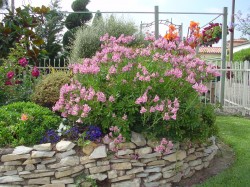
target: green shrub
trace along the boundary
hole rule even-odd
[[[54,129],[58,127],[61,120],[59,116],[55,115],[53,112],[46,108],[40,106],[34,103],[28,102],[17,102],[11,104],[0,107],[0,146],[8,146],[29,145],[33,145],[39,143],[44,133],[49,129]]]
[[[59,97],[60,88],[65,84],[70,83],[70,74],[62,71],[59,71],[46,75],[46,77],[39,82],[38,83],[35,88],[34,92],[31,97],[31,100],[36,103],[42,106],[50,108],[55,104]]]
[[[109,18],[102,20],[104,19],[97,20],[96,23],[90,26],[86,27],[86,26],[82,27],[77,30],[75,35],[75,39],[71,48],[71,56],[70,54],[71,61],[75,62],[82,58],[87,58],[91,57],[99,50],[101,45],[100,38],[102,36],[107,33],[111,36],[118,37],[122,34],[126,36],[135,34],[137,32],[137,28],[133,22],[129,22],[122,19],[115,18],[114,16],[110,16]]]
[[[246,49],[243,49],[239,51],[234,53],[234,58],[233,58],[235,62],[239,62],[250,61],[250,48]]]

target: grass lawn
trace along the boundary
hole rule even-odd
[[[197,185],[196,187],[250,187],[250,119],[228,116],[217,116],[217,123],[219,127],[220,132],[219,136],[224,142],[232,147],[235,152],[236,159],[233,165],[228,169],[224,171],[216,176],[211,178],[201,185]]]

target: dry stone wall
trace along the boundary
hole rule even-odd
[[[0,163],[0,186],[6,187],[10,186],[14,187],[27,186],[62,187],[71,187],[75,186],[75,177],[84,174],[90,178],[99,181],[103,181],[101,186],[122,187],[155,187],[160,186],[164,187],[171,186],[171,183],[178,182],[183,178],[191,177],[196,171],[207,167],[216,154],[218,147],[214,144],[209,145],[205,144],[199,145],[194,145],[190,147],[175,145],[172,153],[165,155],[153,151],[156,142],[148,141],[139,134],[134,133],[130,142],[121,144],[119,150],[116,155],[112,154],[108,151],[110,145],[100,144],[98,145],[93,143],[83,148],[81,157],[76,150],[76,145],[69,141],[61,141],[55,145],[49,143],[45,144],[36,145],[32,147],[20,146],[13,149],[0,149],[1,162]],[[92,186],[89,182],[83,181],[81,186]]]

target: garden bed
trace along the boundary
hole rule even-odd
[[[155,186],[171,186],[171,183],[180,182],[181,179],[191,177],[197,171],[208,167],[217,152],[218,147],[214,144],[194,144],[187,146],[187,144],[175,144],[170,153],[164,155],[158,152],[154,152],[153,148],[158,142],[147,141],[141,134],[133,133],[132,135],[131,142],[121,143],[117,152],[112,154],[110,151],[110,144],[101,143],[94,148],[93,146],[85,146],[83,149],[83,154],[79,155],[78,147],[73,143],[69,141],[61,141],[54,145],[50,143],[37,145],[30,147],[19,146],[13,149],[1,149],[0,178],[0,184],[22,186],[77,186],[75,185],[92,186],[96,181],[98,185],[104,186],[120,187],[131,186],[135,187],[146,186],[144,187]]]

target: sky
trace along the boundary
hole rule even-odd
[[[147,12],[153,12],[155,6],[159,6],[159,12],[193,12],[216,13],[222,13],[224,7],[228,7],[228,25],[231,25],[232,0],[122,0],[91,0],[87,7],[89,10],[94,12],[98,10],[102,12],[108,11],[109,12],[116,11],[120,11],[124,12],[128,11]],[[218,16],[216,15],[193,15],[187,14],[183,15],[173,14],[160,14],[159,17],[160,20],[172,20],[173,23],[178,25],[183,24],[183,29],[184,37],[187,33],[187,28],[190,21],[194,21],[199,22],[201,27],[205,25]],[[154,21],[154,14],[127,14],[114,14],[115,16],[131,21],[135,22],[139,28],[140,23],[150,23]],[[51,0],[15,0],[15,7],[30,4],[33,6],[39,6],[43,5],[48,6]],[[235,13],[241,11],[245,15],[250,12],[250,0],[235,0]],[[61,0],[62,11],[72,11],[71,6],[73,0]],[[160,34],[164,35],[167,29],[167,27],[161,24],[160,29]],[[235,38],[240,38],[242,34],[238,31],[235,31]],[[222,15],[213,22],[222,23]],[[146,30],[154,30],[154,26],[149,28],[146,28]],[[101,14],[105,17],[109,16],[106,14]],[[228,37],[229,40],[229,34]]]

